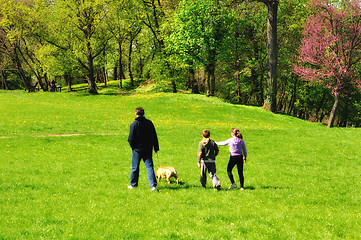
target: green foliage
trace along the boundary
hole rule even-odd
[[[210,52],[218,52],[220,47],[226,22],[225,19],[227,18],[226,13],[217,3],[217,1],[192,1],[184,0],[178,9],[175,22],[173,27],[173,31],[169,39],[169,43],[170,51],[179,54],[186,64],[205,67],[213,57]]]
[[[169,82],[176,83],[171,86],[181,90],[197,85],[197,89],[204,93],[207,89],[206,81],[210,71],[210,65],[215,68],[215,96],[220,96],[228,101],[261,106],[263,103],[266,84],[267,58],[267,8],[262,1],[245,1],[165,0],[159,1],[125,0],[50,1],[46,0],[18,1],[0,0],[0,70],[5,69],[8,77],[6,81],[9,89],[24,89],[24,77],[20,81],[14,62],[13,50],[17,47],[19,51],[14,52],[18,57],[27,79],[31,79],[32,85],[54,79],[63,86],[66,86],[65,77],[70,76],[74,84],[83,82],[88,78],[102,74],[112,80],[112,75],[119,80],[121,74],[113,74],[122,66],[125,73],[124,78],[129,78],[129,69],[133,72],[135,78],[149,79],[158,84],[152,85],[152,90],[169,92]],[[291,73],[291,68],[298,54],[298,49],[304,20],[309,14],[308,4],[309,0],[280,1],[278,12],[278,100],[278,111],[313,120],[320,108],[324,113],[333,101],[327,96],[326,101],[322,101],[317,88],[311,90],[311,96],[307,95],[308,88]],[[358,102],[359,91],[355,91],[351,102],[341,106],[341,112],[351,112],[346,125],[359,126],[358,121],[357,108],[354,102]],[[131,44],[130,41],[132,34],[141,28],[141,31]],[[195,73],[194,78],[189,78],[189,66]],[[98,79],[96,84],[101,85],[105,79]],[[338,114],[339,120],[348,114]],[[131,61],[129,57],[130,46],[132,50]],[[9,46],[11,42],[19,45]],[[129,61],[133,62],[129,68]]]
[[[86,94],[85,90],[74,92],[28,94],[22,91],[0,91],[0,107],[5,118],[0,118],[0,217],[0,238],[5,239],[244,239],[360,239],[361,216],[359,208],[361,184],[359,180],[360,166],[359,162],[361,130],[352,128],[340,128],[328,129],[323,125],[300,120],[294,117],[272,114],[260,108],[226,103],[220,99],[198,95],[157,93],[149,94],[111,95],[100,94],[96,96]],[[146,116],[155,123],[160,142],[159,161],[161,165],[173,165],[177,170],[182,183],[168,185],[163,179],[158,186],[158,192],[150,192],[145,169],[141,164],[139,188],[128,190],[131,153],[127,138],[130,124],[134,118],[134,108],[140,105],[144,107]],[[217,158],[217,173],[223,187],[221,191],[201,188],[196,160],[197,145],[201,138],[201,131],[205,128],[210,129],[212,139],[219,141],[229,138],[231,127],[240,127],[249,153],[245,169],[245,191],[227,190],[229,182],[226,171],[229,154],[227,147],[222,147]],[[153,161],[157,167],[158,163],[156,154]],[[112,82],[108,88],[116,87]]]

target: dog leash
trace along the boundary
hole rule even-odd
[[[158,167],[160,167],[159,159],[158,152],[156,152],[157,157]]]

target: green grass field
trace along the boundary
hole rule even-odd
[[[0,91],[0,213],[0,239],[361,239],[361,129],[341,128],[327,129],[324,125],[303,121],[293,117],[273,114],[256,107],[230,104],[216,98],[209,98],[199,95],[162,93],[128,94],[109,88],[100,91],[100,95],[95,96],[87,95],[83,91],[55,93],[26,93],[22,91]],[[131,150],[127,141],[129,126],[134,118],[134,109],[138,106],[144,107],[148,118],[155,124],[160,142],[159,161],[161,165],[170,165],[176,168],[181,181],[178,186],[174,181],[170,186],[162,179],[157,192],[150,191],[144,165],[141,164],[139,188],[128,190],[131,161]],[[217,174],[223,186],[222,191],[214,191],[208,179],[208,189],[202,189],[199,181],[200,171],[197,166],[196,153],[202,130],[206,128],[210,129],[212,139],[219,141],[229,138],[231,127],[239,127],[247,144],[248,161],[245,165],[245,191],[227,189],[230,183],[226,171],[229,155],[227,147],[222,147],[217,160]],[[233,172],[237,180],[238,176],[235,168]],[[159,166],[155,155],[154,164]]]

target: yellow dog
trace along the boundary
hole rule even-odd
[[[158,182],[160,182],[161,178],[166,178],[168,183],[169,185],[170,183],[170,178],[173,177],[176,179],[177,184],[179,184],[179,180],[177,176],[177,173],[174,167],[166,166],[162,166],[164,167],[160,167],[156,170],[156,174]]]

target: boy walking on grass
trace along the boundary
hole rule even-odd
[[[217,145],[214,141],[210,139],[210,131],[206,129],[202,131],[202,135],[203,139],[202,140],[199,144],[197,156],[198,156],[198,167],[201,168],[201,174],[200,181],[202,185],[202,187],[206,188],[207,175],[207,171],[212,179],[213,187],[218,189],[219,191],[221,187],[220,182],[217,176],[216,175],[216,168],[215,159],[219,152],[218,146]]]

